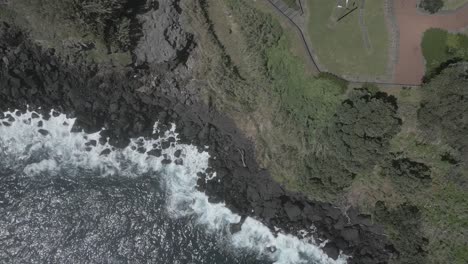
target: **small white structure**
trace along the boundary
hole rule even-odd
[[[348,6],[348,4],[349,0],[337,0],[337,7],[340,8],[347,8]]]

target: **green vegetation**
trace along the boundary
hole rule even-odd
[[[110,45],[113,45],[121,51],[127,51],[130,45],[130,40],[129,19],[126,15],[126,10],[127,0],[85,0],[81,1],[69,0],[48,0],[32,1],[24,0],[31,5],[35,5],[40,14],[47,18],[51,18],[52,22],[57,22],[65,20],[75,25],[82,33],[91,32],[100,37]]]
[[[421,230],[421,212],[416,206],[404,203],[393,209],[388,209],[384,202],[377,202],[375,208],[375,218],[380,222],[386,224],[388,234],[392,239],[397,250],[401,254],[396,263],[415,264],[428,263],[426,259],[426,247],[428,242]]]
[[[0,20],[9,21],[28,29],[31,36],[39,42],[42,46],[56,49],[59,53],[63,53],[64,57],[72,55],[74,51],[82,51],[89,59],[99,62],[111,62],[116,65],[127,65],[131,60],[129,50],[132,43],[131,24],[131,19],[126,12],[126,0],[118,0],[81,1],[67,0],[42,0],[38,1],[26,0],[10,1],[9,6],[0,6],[1,15]]]
[[[291,114],[301,127],[304,127],[311,132],[327,124],[334,112],[341,99],[341,95],[346,91],[347,87],[343,82],[328,77],[324,78],[318,78],[308,77],[304,75],[304,65],[298,64],[298,59],[288,56],[287,39],[281,38],[277,46],[270,49],[266,52],[267,67],[269,76],[274,83],[274,91],[277,92],[281,99],[281,105],[287,112]],[[306,132],[311,138],[315,135],[312,133]],[[313,138],[308,139],[313,141]]]
[[[456,34],[453,34],[441,29],[429,29],[424,34],[422,42],[422,48],[423,54],[426,60],[426,76],[430,76],[438,74],[442,68],[444,68],[447,62],[452,61],[468,60],[468,36],[460,33]]]
[[[434,139],[439,139],[450,145],[454,149],[462,153],[468,150],[468,121],[467,117],[468,109],[468,64],[462,64],[457,67],[452,66],[444,72],[444,75],[437,78],[430,83],[425,89],[420,109],[418,113],[418,119],[422,130]],[[459,158],[463,161],[463,156]]]
[[[292,189],[301,190],[301,179],[306,171],[304,164],[304,157],[312,151],[313,146],[321,144],[318,140],[317,133],[326,127],[342,100],[347,89],[347,82],[327,73],[318,78],[309,75],[306,70],[306,66],[300,57],[291,54],[291,44],[295,37],[294,33],[284,31],[280,25],[270,14],[261,12],[244,1],[225,0],[224,4],[219,1],[210,3],[208,8],[212,17],[212,21],[222,21],[217,16],[226,12],[232,15],[233,19],[221,25],[214,23],[213,28],[222,45],[226,54],[241,56],[225,60],[225,67],[233,67],[238,70],[241,80],[227,83],[225,79],[217,86],[225,87],[226,95],[217,95],[228,99],[233,105],[231,110],[224,101],[219,107],[235,116],[239,109],[234,102],[243,102],[242,109],[251,109],[252,113],[244,113],[238,120],[240,126],[245,128],[255,134],[256,141],[265,143],[257,145],[259,162],[265,166],[273,167],[274,176],[277,180],[286,184]],[[221,77],[217,74],[212,83],[217,83]],[[251,122],[262,125],[253,129]],[[236,39],[236,45],[231,45],[232,38]],[[291,155],[298,159],[290,160]]]
[[[298,9],[300,8],[297,2],[297,0],[283,0],[284,3],[289,7],[294,9]]]
[[[468,1],[466,0],[443,0],[444,3],[443,6],[442,10],[454,10],[461,7],[466,4],[468,3]]]
[[[433,14],[440,10],[444,5],[444,4],[443,0],[421,0],[419,4],[419,7],[428,12],[432,14]]]
[[[387,154],[391,139],[399,132],[401,120],[398,118],[395,98],[380,92],[373,93],[366,89],[352,91],[347,100],[343,101],[325,130],[323,130],[320,136],[323,140],[323,149],[313,155],[309,155],[307,162],[309,174],[304,176],[303,185],[303,191],[319,188],[327,191],[328,194],[336,194],[352,184],[353,179],[359,174],[369,173]]]
[[[336,8],[336,1],[322,0],[308,0],[310,14],[308,26],[308,33],[315,51],[316,51],[320,64],[324,66],[328,71],[335,73],[341,76],[374,77],[385,75],[387,67],[388,55],[388,43],[389,39],[385,22],[384,3],[382,0],[370,1],[365,1],[364,18],[364,22],[367,28],[369,38],[371,47],[368,51],[365,45],[363,39],[362,31],[359,25],[359,9],[357,9],[339,21],[336,20],[338,16],[336,12],[341,11]]]
[[[377,164],[387,153],[389,146],[390,140],[399,132],[401,121],[397,113],[396,99],[392,96],[380,92],[372,93],[365,89],[361,89],[355,91],[350,94],[347,100],[343,101],[330,124],[326,132],[326,141],[330,151],[349,171],[355,174],[363,173],[367,171]]]
[[[463,79],[462,75],[443,72],[422,89],[405,88],[391,92],[392,96],[372,84],[360,89],[349,90],[347,82],[328,73],[311,76],[296,49],[296,35],[287,30],[267,8],[258,2],[232,0],[210,1],[208,14],[213,24],[213,33],[219,41],[219,52],[226,55],[218,65],[209,60],[212,87],[210,91],[216,107],[232,115],[236,122],[255,142],[259,163],[270,171],[275,179],[290,189],[302,192],[315,199],[337,203],[345,207],[356,206],[363,212],[372,214],[374,221],[383,225],[387,234],[400,254],[391,263],[465,263],[467,259],[465,252],[468,221],[468,199],[465,194],[468,173],[465,165],[461,166],[461,150],[456,148],[452,141],[440,141],[445,137],[452,137],[455,143],[468,142],[463,136],[442,133],[442,126],[458,118],[460,129],[453,132],[460,134],[465,127],[462,118],[468,111],[462,106],[467,95],[457,92],[451,97],[441,91],[433,92],[441,87],[455,86],[448,80]],[[457,96],[460,101],[459,107],[452,108],[440,102],[444,98],[454,101]],[[425,128],[421,118],[426,118],[431,125],[439,124],[438,128]],[[371,60],[365,67],[379,65]],[[431,129],[435,131],[434,138],[429,137]],[[442,118],[448,117],[445,123],[434,117]],[[227,21],[220,16],[230,15]]]

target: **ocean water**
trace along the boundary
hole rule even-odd
[[[175,127],[165,132],[165,137],[155,139],[134,138],[126,149],[114,149],[108,145],[99,144],[100,134],[72,133],[71,129],[75,120],[58,113],[45,120],[38,113],[13,111],[4,113],[4,118],[0,120],[0,263],[207,263],[211,264],[236,263],[276,263],[280,264],[299,263],[346,263],[345,255],[336,261],[329,259],[312,239],[306,240],[282,233],[275,237],[268,228],[255,219],[247,218],[240,232],[231,235],[229,225],[240,221],[240,216],[233,213],[223,204],[210,204],[206,195],[196,190],[197,172],[204,172],[208,167],[209,154],[205,152],[200,153],[195,146],[176,143],[161,152],[174,161],[174,153],[178,150],[182,151],[183,165],[161,163],[162,157],[157,158],[146,153],[167,137],[177,137]],[[217,180],[214,173],[210,180]]]

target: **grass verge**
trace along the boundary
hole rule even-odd
[[[443,0],[444,4],[444,7],[443,5],[442,10],[454,10],[458,8],[459,8],[468,3],[468,0]]]

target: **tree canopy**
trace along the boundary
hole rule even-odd
[[[369,171],[388,154],[389,141],[400,131],[401,122],[397,113],[397,107],[395,98],[379,91],[373,91],[363,88],[351,92],[348,98],[339,105],[327,128],[323,130],[321,137],[326,150],[306,157],[308,176],[304,180],[305,188],[325,188],[332,194],[350,185],[357,174]]]
[[[459,63],[449,67],[429,83],[423,87],[423,97],[421,106],[418,112],[418,119],[421,129],[432,139],[440,139],[458,151],[468,151],[468,63]]]
[[[347,100],[342,103],[334,117],[331,124],[326,132],[326,140],[331,154],[336,156],[341,164],[347,168],[351,173],[359,173],[374,166],[387,152],[390,140],[400,131],[401,121],[397,113],[397,105],[394,97],[381,92],[372,92],[367,89],[360,89],[352,92]]]
[[[444,5],[443,0],[422,0],[419,5],[420,7],[421,8],[427,11],[432,14],[435,13],[440,10],[443,6]]]

